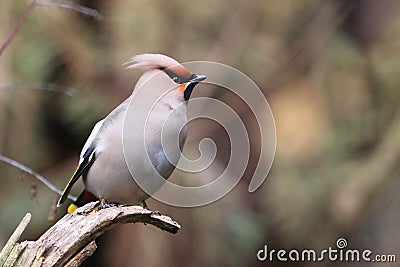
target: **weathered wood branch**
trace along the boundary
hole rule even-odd
[[[95,251],[96,247],[94,240],[106,231],[115,227],[121,224],[138,222],[146,224],[151,224],[161,229],[171,233],[175,233],[180,229],[180,225],[167,216],[158,215],[139,206],[120,206],[99,210],[93,210],[97,202],[92,202],[78,209],[72,214],[67,214],[48,230],[36,241],[25,241],[21,243],[14,244],[14,250],[19,253],[11,259],[6,258],[6,266],[78,266]],[[11,255],[12,251],[7,254]]]

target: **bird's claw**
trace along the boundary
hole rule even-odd
[[[118,204],[116,203],[111,203],[107,201],[107,200],[102,197],[100,197],[100,203],[97,210],[105,209],[108,208],[118,206]]]
[[[154,215],[161,216],[161,213],[158,211],[151,211],[151,215]]]

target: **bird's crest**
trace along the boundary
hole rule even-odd
[[[123,63],[129,65],[125,68],[130,69],[143,69],[147,70],[152,69],[158,69],[162,70],[167,69],[171,69],[172,71],[180,76],[189,77],[192,73],[180,64],[179,62],[172,58],[162,54],[143,54],[137,55],[132,57],[127,63]]]
[[[132,64],[126,67],[126,68],[131,69],[155,69],[168,68],[179,65],[181,64],[174,59],[162,54],[142,54],[134,56],[127,62],[124,64]]]

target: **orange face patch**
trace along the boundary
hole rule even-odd
[[[179,90],[180,93],[183,94],[184,94],[184,92],[187,86],[187,84],[181,84],[177,86]]]

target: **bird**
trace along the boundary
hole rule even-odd
[[[178,138],[181,149],[187,137],[187,110],[186,106],[195,87],[198,83],[206,79],[205,75],[193,73],[173,58],[162,54],[140,54],[129,59],[127,69],[140,69],[145,71],[138,80],[131,95],[121,103],[104,118],[96,123],[82,149],[77,167],[58,200],[57,207],[62,206],[75,183],[82,177],[84,187],[76,201],[69,205],[67,212],[72,213],[77,208],[91,201],[100,200],[100,208],[106,208],[113,204],[122,204],[127,205],[142,204],[144,208],[149,209],[145,201],[150,196],[134,180],[127,164],[134,169],[139,168],[146,175],[146,169],[150,166],[145,166],[140,162],[126,162],[123,149],[127,149],[135,156],[139,157],[143,155],[135,155],[136,149],[129,144],[123,147],[123,138],[124,118],[128,108],[139,114],[140,105],[130,107],[130,103],[135,92],[150,79],[156,80],[152,84],[153,88],[145,88],[150,91],[157,90],[165,92],[155,104],[146,122],[145,145],[151,164],[164,179],[168,179],[173,171],[180,156],[181,150],[173,152],[172,158],[166,155],[160,138],[161,132],[166,138],[167,142],[176,142],[177,138],[175,132],[177,127],[181,127]],[[168,118],[175,120],[172,128],[163,129],[163,122]],[[163,185],[158,185],[156,191]],[[152,179],[151,178],[141,177],[143,179]]]

